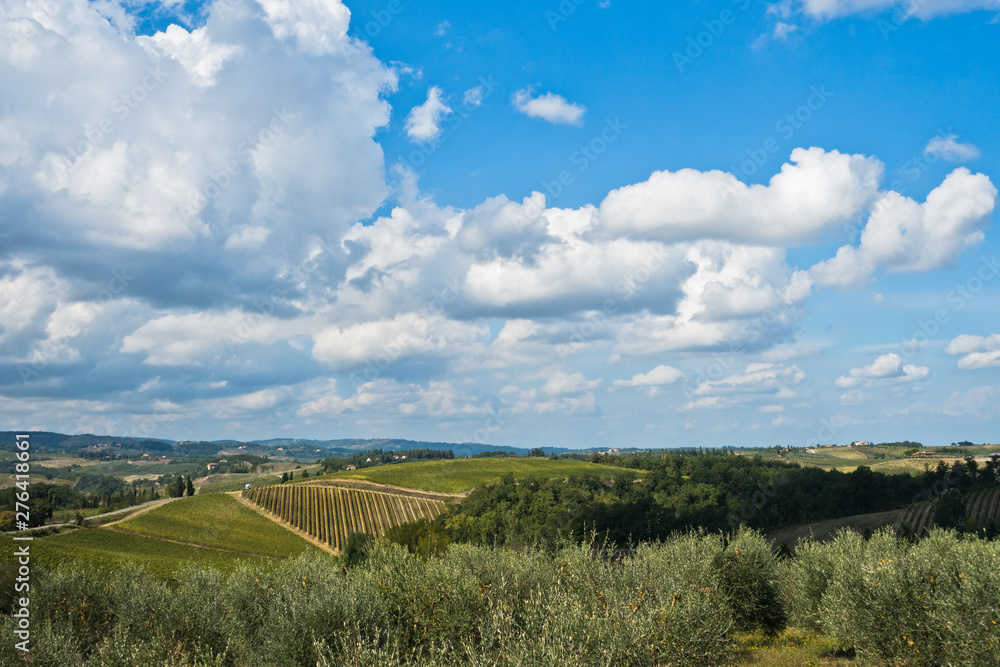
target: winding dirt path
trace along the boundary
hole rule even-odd
[[[457,493],[434,492],[363,480],[344,478],[339,479],[323,479],[310,482],[294,482],[298,486],[341,486],[366,490],[378,491],[394,495],[447,502],[464,499],[469,492]]]
[[[172,498],[162,499],[149,502],[141,506],[133,512],[127,513],[123,518],[98,526],[98,528],[106,528],[131,519],[150,510],[164,505],[178,499],[176,496]],[[99,518],[107,515],[99,515],[91,518]]]

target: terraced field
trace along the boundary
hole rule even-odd
[[[261,487],[243,491],[242,497],[339,552],[343,550],[350,533],[355,532],[381,536],[391,527],[423,518],[432,519],[445,509],[444,501],[364,489],[357,489],[315,484],[297,484]]]
[[[113,525],[115,529],[157,538],[216,548],[280,558],[294,557],[308,551],[317,552],[316,548],[305,540],[242,504],[235,498],[226,494],[206,494],[175,500]]]
[[[409,488],[446,493],[464,493],[476,486],[499,481],[506,474],[512,474],[518,479],[554,478],[576,476],[607,476],[623,474],[644,477],[644,471],[624,468],[616,468],[577,460],[552,460],[544,458],[493,458],[478,459],[458,459],[410,462],[336,473],[310,479],[309,481],[329,479],[357,479]]]

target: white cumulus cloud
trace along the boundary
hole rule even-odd
[[[980,243],[989,224],[997,196],[997,190],[986,175],[973,173],[963,167],[948,174],[943,183],[929,193],[923,204],[893,191],[885,192],[874,205],[857,246],[846,245],[839,248],[835,256],[812,267],[809,273],[818,285],[855,289],[867,283],[879,266],[897,272],[911,272],[926,271],[953,264],[963,251]]]
[[[882,11],[895,8],[902,17],[914,16],[923,19],[927,19],[938,16],[981,10],[991,10],[1000,9],[1000,0],[817,0],[801,0],[801,11],[816,18],[823,19],[830,19],[855,14]]]
[[[731,174],[715,170],[706,172],[688,169],[655,172],[644,182],[619,188],[609,193],[600,206],[600,223],[609,233],[665,241],[712,238],[772,245],[797,245],[816,239],[822,230],[848,222],[875,199],[884,166],[877,159],[814,148],[794,148],[790,159],[767,185],[747,185]]]
[[[945,348],[946,353],[952,355],[962,355],[958,362],[958,369],[969,370],[994,367],[1000,366],[1000,334],[994,334],[990,336],[983,336],[963,334],[953,339]]]
[[[902,358],[894,353],[887,353],[876,358],[871,364],[850,370],[847,374],[836,379],[835,384],[838,388],[850,388],[883,385],[914,381],[926,378],[929,374],[929,369],[911,364],[903,364]]]
[[[628,380],[615,380],[612,388],[625,387],[643,388],[650,397],[657,395],[661,386],[673,384],[685,377],[683,372],[671,366],[661,364],[646,373],[637,374]]]
[[[943,137],[939,135],[932,138],[924,149],[924,154],[928,156],[937,156],[948,161],[959,162],[976,159],[980,156],[980,152],[978,148],[971,144],[964,144],[957,141],[957,136],[953,134]]]
[[[407,118],[405,128],[409,139],[417,141],[430,141],[437,138],[441,132],[440,122],[443,118],[452,113],[452,109],[442,100],[442,90],[436,86],[431,86],[428,91],[428,95],[425,102],[413,108]]]
[[[582,126],[586,108],[582,105],[569,102],[560,95],[549,92],[533,98],[533,89],[526,88],[516,91],[512,99],[515,107],[518,111],[531,117],[540,118],[551,123]]]

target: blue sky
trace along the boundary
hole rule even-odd
[[[641,3],[590,0],[513,4],[224,0],[207,3],[72,0],[52,5],[3,0],[0,135],[0,428],[127,434],[180,439],[387,436],[525,446],[719,446],[903,440],[996,442],[1000,408],[999,242],[993,227],[997,199],[1000,0],[810,0]]]

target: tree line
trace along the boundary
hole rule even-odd
[[[660,457],[636,456],[600,457],[609,466],[605,476],[517,481],[509,474],[495,484],[480,486],[444,515],[400,540],[411,545],[433,533],[450,541],[483,544],[551,544],[570,534],[581,537],[593,533],[619,547],[636,542],[661,540],[678,531],[697,529],[728,532],[741,524],[765,531],[787,525],[897,509],[922,500],[954,503],[954,494],[944,499],[943,490],[950,489],[960,494],[1000,482],[1000,466],[996,457],[981,465],[971,458],[949,466],[943,462],[919,475],[883,474],[864,466],[847,473],[746,456],[713,454],[686,456],[670,454]],[[644,469],[641,477],[622,468]]]

